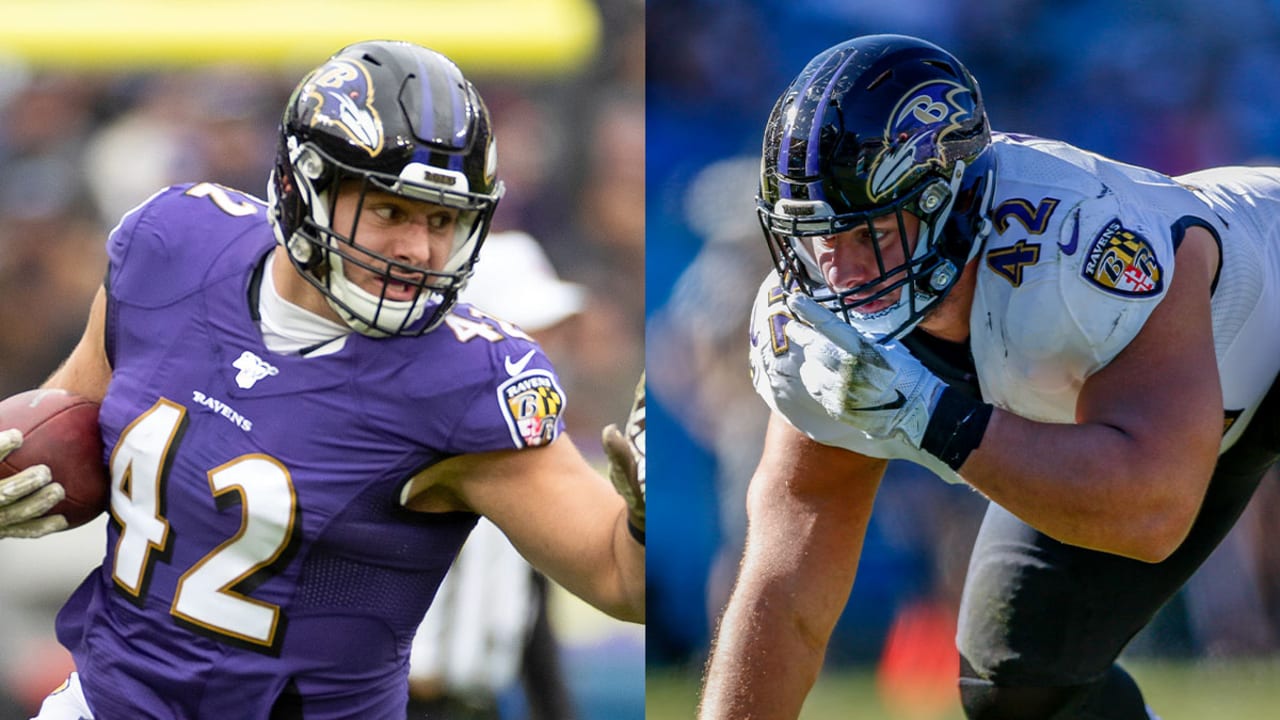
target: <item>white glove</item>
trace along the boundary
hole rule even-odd
[[[799,372],[804,388],[833,418],[879,439],[901,438],[915,448],[920,447],[937,399],[946,386],[898,343],[881,345],[866,337],[808,296],[798,293],[788,295],[787,303],[798,322],[787,323],[785,332],[790,340],[803,348],[805,358]]]
[[[620,430],[614,423],[604,428],[602,435],[603,446],[609,461],[609,477],[615,488],[626,501],[633,534],[642,542],[645,526],[646,441],[645,436],[645,376],[643,371],[636,388],[632,409],[624,430]]]
[[[38,537],[68,528],[64,515],[43,516],[65,497],[64,487],[52,480],[51,473],[47,465],[38,463],[0,480],[0,537]],[[0,431],[0,461],[21,446],[23,441],[22,433],[16,429]]]

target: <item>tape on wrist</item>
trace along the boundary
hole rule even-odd
[[[978,401],[950,387],[946,387],[939,398],[921,442],[922,449],[938,458],[949,467],[958,472],[972,451],[980,444],[994,409],[992,405]]]

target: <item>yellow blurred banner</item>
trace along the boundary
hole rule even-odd
[[[37,66],[114,70],[227,62],[309,67],[346,44],[364,39],[402,39],[417,42],[451,56],[468,74],[550,75],[573,71],[590,61],[600,41],[600,16],[592,0],[242,0],[0,0],[0,53]]]

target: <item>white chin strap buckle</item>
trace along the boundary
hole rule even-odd
[[[290,239],[287,245],[288,253],[299,263],[305,266],[312,259],[313,248],[310,242],[299,233],[295,232]]]

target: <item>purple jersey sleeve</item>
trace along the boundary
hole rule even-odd
[[[109,235],[107,246],[110,285],[114,295],[126,298],[136,305],[155,306],[170,303],[194,290],[193,279],[217,268],[224,272],[239,272],[237,265],[218,266],[215,259],[238,246],[236,240],[242,235],[262,230],[266,207],[258,198],[210,183],[166,187],[126,214]],[[142,256],[138,261],[128,261],[131,255]]]

